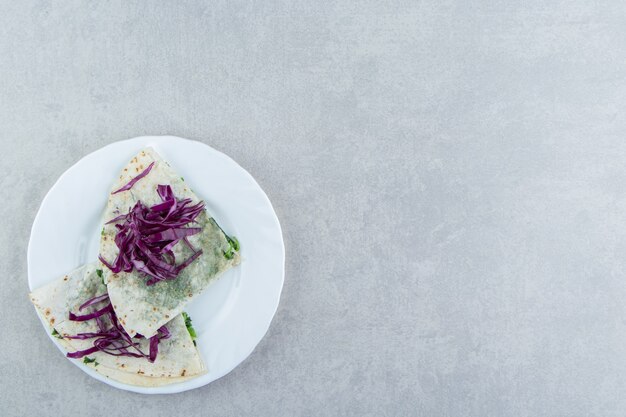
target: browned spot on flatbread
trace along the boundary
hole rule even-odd
[[[186,372],[186,371],[184,368],[181,374],[181,376],[185,376]]]
[[[50,308],[46,308],[44,311],[44,314],[47,316],[51,314],[51,312]]]
[[[50,319],[50,324],[54,325],[53,324],[55,323],[55,319],[56,318],[52,317]]]
[[[145,152],[143,150],[141,153],[142,156],[145,156]]]
[[[140,370],[137,371],[138,374],[142,374],[143,376],[144,372],[145,371]]]
[[[153,307],[153,311],[157,311],[157,308],[155,307]]]
[[[166,314],[165,317],[167,319],[169,319],[170,316]]]
[[[123,368],[125,367],[125,364],[121,363],[123,364],[120,364],[120,367]]]
[[[139,172],[139,168],[137,167],[135,168],[137,172]]]
[[[66,274],[63,279],[65,281],[67,281],[69,278]]]

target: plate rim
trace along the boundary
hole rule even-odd
[[[205,386],[223,377],[247,360],[259,344],[265,337],[277,313],[284,285],[286,258],[282,227],[274,206],[264,190],[252,175],[231,157],[203,142],[171,135],[142,135],[109,143],[84,155],[63,171],[46,193],[39,205],[30,230],[27,252],[27,279],[29,290],[33,291],[31,272],[31,264],[33,260],[32,248],[33,234],[41,220],[42,208],[62,181],[85,159],[107,148],[137,142],[153,141],[157,143],[161,141],[176,141],[190,144],[194,146],[205,146],[218,157],[223,158],[241,172],[257,189],[270,210],[269,213],[279,233],[280,263],[280,285],[271,317],[264,327],[262,335],[246,353],[240,361],[212,378],[202,381],[203,375],[183,382],[156,387],[143,387],[126,384],[108,378],[89,367],[85,366],[79,361],[68,360],[91,377],[108,385],[118,389],[143,394],[173,394],[191,390]],[[65,355],[65,348],[46,331],[47,336],[59,350]],[[46,330],[49,326],[37,313],[36,315]]]

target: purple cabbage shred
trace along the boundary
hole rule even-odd
[[[111,193],[111,194],[115,194],[121,192],[129,190],[134,186],[134,184],[147,175],[151,170],[154,165],[153,161],[147,168],[138,175],[132,179],[125,185],[119,189]]]
[[[99,256],[100,261],[114,273],[137,271],[148,277],[146,284],[151,285],[161,281],[175,279],[183,269],[187,267],[202,254],[202,250],[196,250],[187,238],[203,231],[200,227],[188,227],[204,209],[203,201],[192,206],[192,200],[188,198],[178,201],[169,185],[157,185],[157,192],[162,202],[149,207],[139,201],[130,209],[128,213],[119,215],[106,224],[114,223],[117,230],[114,240],[119,252],[115,260],[111,263]],[[191,255],[180,264],[176,264],[173,247],[181,241],[192,251]]]
[[[64,338],[83,340],[94,339],[92,347],[83,350],[67,353],[68,357],[78,359],[99,351],[114,356],[121,356],[145,358],[152,363],[157,359],[159,341],[170,337],[170,333],[165,325],[159,328],[156,335],[149,339],[149,352],[147,353],[141,350],[137,339],[141,339],[144,337],[138,334],[133,339],[126,333],[119,321],[113,309],[107,294],[103,294],[86,301],[79,309],[100,303],[107,302],[106,306],[86,315],[78,316],[70,312],[69,319],[73,321],[83,321],[95,319],[98,326],[98,331],[94,332],[79,333],[75,335],[64,335]],[[104,321],[108,317],[109,324]]]

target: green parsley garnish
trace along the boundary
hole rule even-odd
[[[234,253],[235,251],[239,251],[240,247],[240,244],[236,237],[232,236],[232,237],[228,235],[214,219],[211,219],[215,224],[221,230],[229,244],[229,246],[228,250],[223,252],[224,256],[228,259],[232,259],[234,257]]]
[[[233,247],[233,248],[235,251],[239,251],[240,247],[240,245],[236,237],[234,235],[229,241]]]
[[[83,362],[83,363],[87,364],[92,363],[94,363],[94,366],[98,366],[99,364],[96,360],[95,358],[84,357]]]
[[[63,336],[57,332],[57,330],[53,328],[53,332],[52,330],[51,335],[60,339],[63,339]]]
[[[183,315],[187,329],[194,343],[195,346],[196,344],[195,340],[197,337],[197,335],[194,328],[193,329],[192,320],[189,315],[185,312],[182,312]]]
[[[239,250],[240,249],[240,245],[236,237],[231,237],[225,234],[225,236],[229,244],[229,248],[228,250],[224,252],[224,256],[228,259],[232,259],[234,256],[234,252]]]
[[[103,237],[104,233],[104,226],[101,231],[101,234]]]
[[[183,182],[184,180],[184,178],[182,177],[180,177]]]
[[[96,269],[96,273],[101,279],[103,285],[106,285],[104,281],[103,274],[103,270],[99,269]]]

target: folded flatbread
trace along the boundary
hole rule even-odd
[[[184,381],[205,372],[204,365],[187,329],[182,315],[177,315],[167,325],[171,337],[160,340],[157,358],[153,364],[143,357],[114,356],[98,351],[87,356],[94,361],[87,364],[103,375],[123,383],[141,386],[157,386]],[[49,326],[50,331],[56,330],[59,335],[65,336],[98,331],[96,320],[81,321],[69,321],[69,312],[78,313],[80,305],[89,299],[106,292],[106,288],[96,270],[99,264],[95,262],[83,266],[52,282],[32,292],[30,297],[39,315]],[[86,349],[93,346],[93,339],[80,340],[76,339],[58,338],[59,342],[68,353]],[[149,340],[145,338],[135,340],[143,352],[149,352]]]
[[[196,219],[194,226],[203,228],[201,232],[188,238],[193,247],[203,251],[202,255],[180,272],[176,278],[147,285],[148,278],[142,273],[135,271],[114,273],[103,264],[105,280],[113,307],[122,325],[128,334],[132,336],[138,333],[148,337],[153,336],[161,326],[182,312],[185,305],[200,293],[223,272],[239,263],[239,255],[235,252],[229,260],[223,255],[231,246],[225,234],[214,220],[204,210]],[[113,264],[120,251],[114,241],[117,230],[114,223],[105,224],[121,214],[127,213],[139,200],[147,207],[162,202],[156,190],[158,185],[169,185],[177,199],[189,198],[195,204],[201,201],[191,190],[182,178],[152,148],[146,148],[138,153],[124,168],[110,190],[117,191],[136,177],[154,163],[149,173],[135,182],[129,190],[110,194],[104,216],[104,225],[100,245],[100,254],[109,264]],[[194,252],[187,246],[181,242],[172,247],[176,259],[188,259]]]

